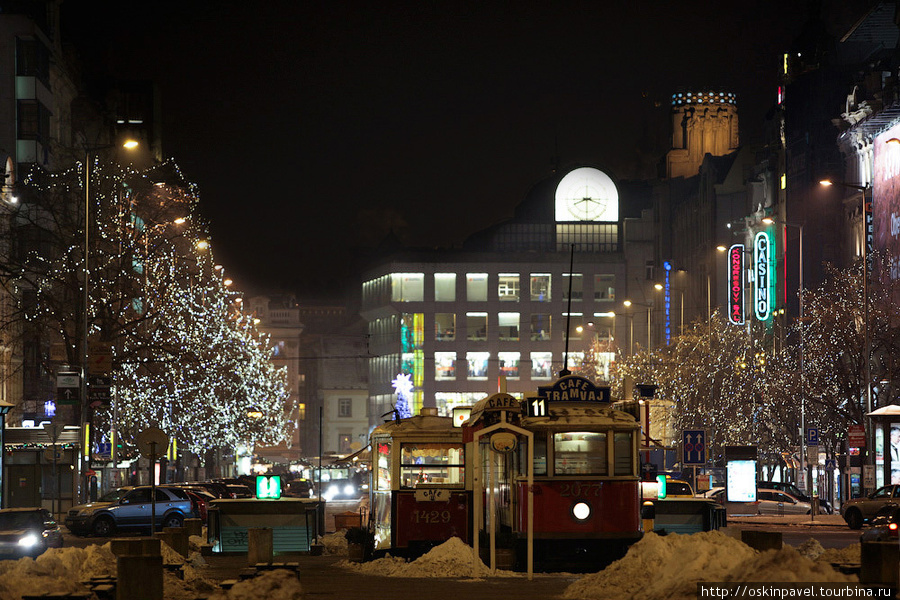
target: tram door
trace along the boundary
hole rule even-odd
[[[499,442],[491,436],[480,441],[481,474],[484,485],[484,494],[483,503],[485,535],[490,531],[492,521],[496,519],[496,532],[502,536],[515,533],[517,502],[516,484],[519,479],[525,477],[523,469],[522,457],[527,456],[526,441],[509,432],[503,432]]]
[[[375,549],[385,549],[391,547],[391,528],[392,480],[391,457],[392,439],[386,436],[372,439],[372,465],[370,489],[370,520],[374,523]]]

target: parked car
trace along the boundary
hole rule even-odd
[[[208,518],[208,508],[209,502],[217,498],[205,489],[200,487],[177,486],[185,490],[191,500],[194,516],[201,519],[202,523],[206,525]]]
[[[691,498],[695,497],[694,491],[689,483],[685,481],[666,478],[666,498]]]
[[[783,491],[772,489],[757,489],[757,498],[759,514],[768,515],[800,515],[811,514],[811,504],[803,501]],[[820,507],[819,513],[825,513],[824,508]]]
[[[152,516],[155,503],[156,524],[157,528],[182,526],[184,519],[193,516],[193,510],[190,498],[185,490],[172,486],[156,486],[155,502],[151,502],[152,487],[148,486],[140,486],[130,490],[117,500],[106,502],[98,502],[75,506],[69,510],[65,520],[65,525],[73,534],[80,535],[91,534],[106,538],[119,529],[150,529]]]
[[[226,484],[226,488],[229,495],[227,497],[235,499],[242,498],[254,498],[254,492],[244,484]]]
[[[715,487],[711,489],[695,496],[714,500],[725,507],[727,516],[750,516],[759,514],[759,502],[730,502],[726,501],[726,491],[724,487]]]
[[[900,512],[900,485],[891,484],[880,488],[866,497],[850,499],[841,505],[841,515],[851,529],[860,529],[864,523],[868,523],[882,510],[894,512]]]
[[[37,556],[49,548],[60,548],[63,544],[63,538],[59,525],[47,509],[36,508],[13,508],[0,510],[0,557],[9,558],[17,558],[25,556]]]
[[[288,484],[284,495],[289,497],[306,498],[310,498],[315,496],[315,488],[310,480],[303,478],[299,478],[291,481]]]
[[[231,498],[230,493],[228,492],[226,484],[220,482],[206,481],[200,482],[187,482],[182,485],[202,487],[217,498]]]
[[[900,525],[900,514],[892,507],[887,507],[878,513],[870,521],[871,527],[867,528],[860,536],[860,541],[891,541],[896,543],[898,539],[898,525]]]
[[[811,504],[811,498],[804,492],[798,488],[795,484],[787,482],[771,482],[773,481],[763,482],[761,481],[757,483],[758,488],[773,489],[785,492],[797,499]],[[820,512],[829,514],[833,514],[833,508],[829,502],[823,498],[819,498],[819,506],[825,510]]]

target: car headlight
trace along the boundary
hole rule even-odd
[[[354,494],[356,490],[355,491],[355,487],[351,484],[347,484],[344,488],[344,494],[348,496],[350,496]]]
[[[330,485],[326,490],[324,497],[329,501],[339,494],[339,488],[335,485]]]
[[[93,511],[93,509],[89,508],[85,508],[80,510],[79,509],[78,515],[81,516],[85,516],[90,515]]]
[[[23,537],[18,540],[18,545],[26,548],[30,548],[38,544],[39,539],[37,535],[32,533],[29,533]]]

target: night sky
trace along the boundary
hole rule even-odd
[[[449,245],[506,217],[534,184],[549,175],[556,156],[562,168],[584,164],[599,166],[621,179],[651,176],[669,144],[669,96],[678,89],[718,89],[737,92],[742,142],[759,141],[765,112],[774,104],[781,55],[803,28],[808,2],[775,1],[731,2],[616,1],[523,3],[350,3],[265,0],[261,2],[94,2],[67,0],[63,3],[64,37],[79,46],[88,76],[106,74],[125,80],[155,79],[163,96],[163,148],[200,187],[202,213],[209,223],[216,256],[244,291],[291,291],[302,298],[317,297],[344,284],[357,247],[371,247],[393,230],[404,243],[431,246]],[[822,13],[830,32],[839,36],[863,14],[871,2],[825,0]]]

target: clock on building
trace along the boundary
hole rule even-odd
[[[555,202],[555,221],[606,222],[618,221],[618,193],[615,185],[608,175],[597,169],[589,167],[581,167],[570,172],[562,178],[556,189]]]

